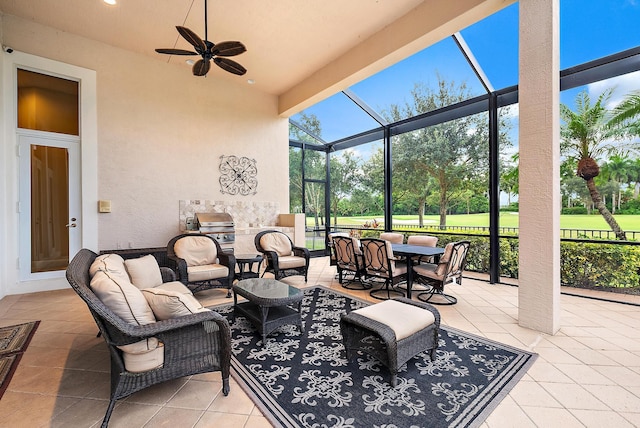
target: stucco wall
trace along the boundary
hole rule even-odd
[[[95,70],[97,75],[98,145],[98,199],[112,200],[112,213],[99,215],[98,242],[99,249],[164,246],[171,237],[178,233],[179,199],[193,199],[274,201],[286,210],[288,206],[288,120],[278,117],[276,97],[258,92],[239,76],[236,84],[215,77],[224,72],[214,66],[206,78],[192,76],[189,66],[170,65],[160,60],[133,53],[9,16],[2,16],[2,42],[20,51]],[[258,193],[253,196],[233,196],[220,194],[218,182],[218,167],[220,155],[233,155],[256,158],[258,171]]]

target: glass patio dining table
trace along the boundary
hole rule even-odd
[[[444,252],[444,248],[440,247],[432,247],[404,244],[392,244],[394,256],[404,256],[407,264],[407,298],[411,299],[413,276],[413,269],[411,268],[412,258],[416,256],[434,257],[436,263],[438,263],[440,257]]]

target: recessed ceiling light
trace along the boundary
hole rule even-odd
[[[192,65],[196,62],[192,59],[189,59],[185,61],[187,63],[185,64]]]
[[[117,3],[116,0],[103,0],[105,3],[111,5],[115,5]]]
[[[254,84],[255,84],[255,80],[253,79],[249,79],[248,78],[247,83],[251,85]]]

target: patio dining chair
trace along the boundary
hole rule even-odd
[[[336,263],[338,274],[338,281],[345,289],[367,289],[371,286],[364,280],[364,264],[362,252],[360,246],[360,242],[357,238],[337,236],[334,239],[334,247],[336,254]]]
[[[393,250],[390,241],[372,238],[362,238],[361,243],[363,253],[364,269],[366,279],[372,281],[384,281],[383,287],[370,291],[370,295],[374,298],[381,300],[387,300],[391,298],[393,293],[396,297],[404,295],[404,291],[396,289],[396,285],[402,281],[406,281],[407,275],[407,267],[403,264],[397,264],[393,254]]]
[[[452,283],[462,284],[462,276],[466,263],[466,258],[470,245],[470,241],[458,241],[446,245],[444,253],[441,257],[438,264],[424,263],[410,267],[413,269],[413,282],[428,285],[429,289],[418,294],[418,299],[433,304],[442,304],[449,305],[457,303],[457,298],[444,293],[445,284]]]
[[[403,244],[404,242],[404,236],[402,233],[390,232],[382,232],[379,237],[380,239],[391,242],[393,244]]]

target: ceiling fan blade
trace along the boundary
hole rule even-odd
[[[179,26],[175,26],[181,36],[191,44],[195,48],[198,53],[205,52],[207,49],[205,42],[195,33],[191,30],[185,27]]]
[[[226,58],[217,57],[213,59],[215,63],[224,70],[237,75],[243,75],[246,73],[246,69],[241,65],[234,61]]]
[[[192,69],[194,77],[195,76],[205,76],[208,72],[210,69],[210,62],[211,61],[202,59],[197,61],[194,65]]]
[[[181,49],[163,48],[157,48],[159,49],[155,49],[155,51],[162,54],[179,55],[196,55],[199,53],[195,52]]]
[[[246,48],[241,42],[237,41],[224,41],[214,45],[212,52],[213,55],[226,57],[238,55],[246,52]]]

